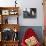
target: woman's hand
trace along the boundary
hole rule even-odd
[[[34,46],[38,43],[37,39],[33,36],[25,40],[25,42],[27,45],[28,46]]]

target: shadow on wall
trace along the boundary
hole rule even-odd
[[[29,28],[31,28],[35,31],[33,32],[36,32],[38,38],[41,43],[43,43],[43,35],[42,26],[21,26],[20,29],[19,35],[20,43],[22,39],[26,30]]]

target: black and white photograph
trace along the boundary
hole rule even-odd
[[[30,8],[28,12],[28,9],[26,8],[24,12],[23,10],[23,17],[26,18],[36,18],[37,14],[37,12],[36,8]]]

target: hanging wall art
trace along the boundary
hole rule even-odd
[[[36,8],[28,8],[30,9],[25,8],[25,10],[23,12],[23,17],[26,18],[36,18],[37,15]]]

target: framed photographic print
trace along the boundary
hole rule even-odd
[[[36,8],[31,8],[29,9],[25,9],[27,10],[23,11],[23,17],[26,18],[36,18],[37,15]]]
[[[2,15],[9,15],[9,10],[2,10]]]
[[[18,12],[15,10],[10,10],[9,13],[11,15],[16,15]]]
[[[14,15],[14,10],[10,10],[9,13],[10,15]]]

